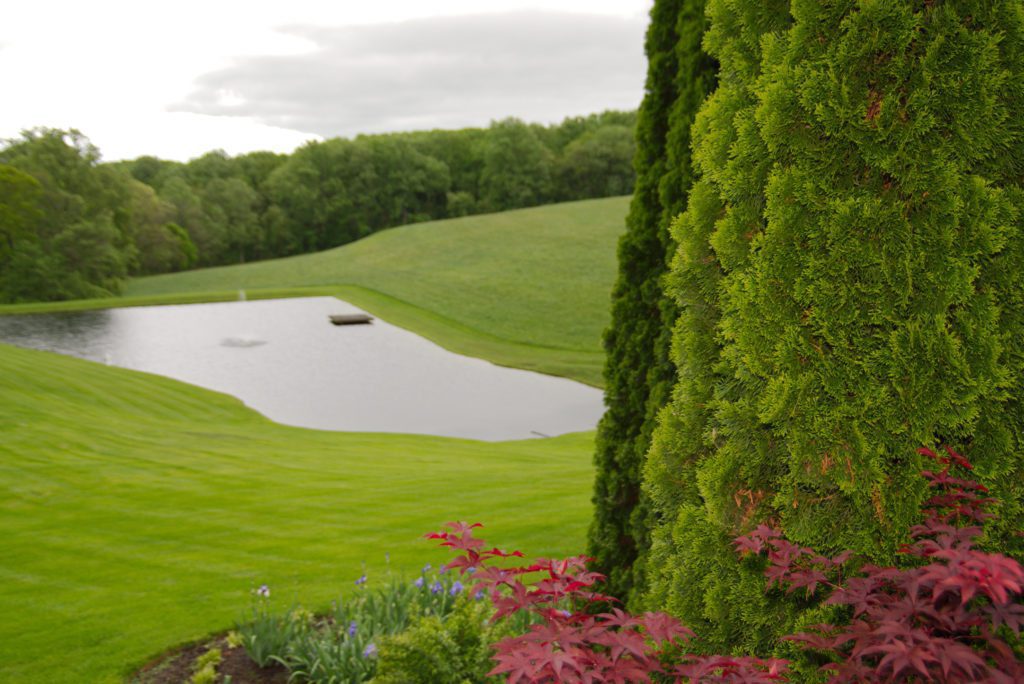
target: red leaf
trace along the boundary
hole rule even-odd
[[[764,549],[764,541],[759,537],[752,535],[748,535],[735,538],[733,542],[735,549],[741,556],[748,552],[758,556]]]
[[[943,445],[952,462],[967,470],[973,470],[972,464],[966,459],[947,445]]]
[[[1013,631],[1015,635],[1020,636],[1022,626],[1024,626],[1024,605],[1017,603],[1006,603],[1008,604],[986,606],[984,612],[990,616],[993,628],[998,628],[1002,625],[1005,625]]]
[[[684,642],[695,636],[693,631],[686,627],[675,618],[663,612],[645,612],[642,621],[647,633],[655,643],[659,643],[678,641]]]

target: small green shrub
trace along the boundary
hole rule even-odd
[[[222,654],[220,649],[214,648],[208,651],[197,659],[193,664],[193,675],[190,680],[190,684],[215,684],[217,679],[217,668],[222,660]]]
[[[497,681],[501,678],[488,678],[487,673],[493,668],[493,643],[513,633],[507,621],[493,626],[488,620],[493,611],[489,602],[478,600],[464,594],[456,603],[453,611],[443,620],[438,616],[424,616],[417,619],[408,630],[381,640],[376,677],[372,680],[373,684],[456,684]]]

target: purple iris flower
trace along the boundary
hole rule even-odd
[[[484,596],[484,592],[481,588],[481,590],[477,590],[474,595],[475,600],[481,600]]]
[[[350,624],[347,631],[350,637],[354,637],[357,631],[357,623],[354,619]]]
[[[377,653],[377,648],[374,643],[371,643],[366,646],[362,653],[362,657],[367,658],[374,657]]]
[[[430,588],[432,594],[436,594],[442,591],[443,587],[439,581],[435,581]]]
[[[270,591],[268,585],[263,584],[256,590],[256,594],[261,597],[266,598],[270,597]]]
[[[424,579],[421,575],[421,577],[416,579],[414,583],[416,587],[421,588],[424,583]]]
[[[450,592],[451,596],[455,596],[461,592],[464,588],[463,584],[460,581],[456,580],[451,587]]]
[[[355,581],[355,585],[357,586],[365,584],[367,580],[367,578],[365,574],[363,574],[360,578]]]

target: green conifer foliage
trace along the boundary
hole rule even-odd
[[[677,314],[674,302],[665,296],[662,280],[675,245],[669,231],[670,219],[684,209],[691,180],[690,129],[696,111],[714,82],[715,64],[700,48],[705,25],[704,0],[657,0],[652,8],[646,46],[649,63],[647,91],[638,116],[636,168],[639,172],[625,233],[619,245],[620,274],[613,293],[612,323],[604,338],[608,357],[605,373],[608,410],[599,427],[596,461],[595,518],[590,530],[590,554],[596,558],[596,567],[609,576],[606,591],[625,599],[642,585],[642,561],[648,542],[648,512],[640,491],[642,466],[659,410],[668,400],[676,371],[669,358],[671,327]]]
[[[793,541],[824,550],[851,548],[881,561],[893,562],[926,494],[916,474],[924,467],[916,447],[948,443],[967,455],[1002,506],[986,537],[990,545],[1020,556],[1024,481],[1022,388],[1024,384],[1024,192],[1024,12],[1021,1],[887,0],[708,0],[711,23],[704,45],[721,63],[719,88],[705,103],[694,127],[694,161],[700,179],[691,191],[687,211],[673,226],[679,246],[672,269],[672,289],[682,309],[672,344],[679,375],[670,406],[663,412],[645,468],[645,487],[655,513],[647,601],[677,613],[717,648],[766,650],[775,636],[792,627],[809,604],[765,594],[759,571],[738,562],[730,540],[763,520],[779,524]]]

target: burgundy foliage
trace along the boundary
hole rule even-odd
[[[951,469],[971,470],[971,464],[947,446],[945,456],[923,448],[918,452],[938,462],[943,470],[922,472],[935,491],[924,507],[925,521],[911,529],[912,542],[901,550],[919,563],[908,569],[863,565],[855,575],[843,578],[850,556],[849,552],[830,559],[785,540],[779,532],[763,525],[734,543],[741,554],[767,554],[769,584],[823,598],[825,603],[850,607],[851,621],[842,625],[816,625],[808,632],[786,637],[834,660],[824,668],[832,673],[829,682],[906,682],[910,681],[1024,683],[1024,663],[1001,635],[1019,637],[1024,618],[1021,594],[1024,584],[1024,569],[1010,557],[978,551],[972,543],[983,532],[977,524],[992,516],[984,512],[987,490],[977,482],[952,476]]]
[[[833,661],[823,667],[832,682],[983,682],[993,684],[1024,682],[1024,665],[1017,650],[1024,621],[1024,569],[1014,559],[974,549],[989,500],[985,486],[951,474],[952,469],[971,470],[971,464],[948,447],[944,456],[925,448],[918,451],[941,464],[941,472],[923,471],[935,494],[924,504],[924,522],[911,529],[912,542],[901,550],[917,563],[902,569],[864,564],[851,571],[857,562],[849,550],[831,558],[787,541],[779,531],[764,525],[734,541],[740,555],[767,556],[767,588],[801,593],[829,604],[849,607],[850,620],[842,625],[822,624],[786,638]],[[522,553],[489,548],[472,533],[481,524],[452,523],[443,531],[426,535],[460,554],[445,567],[458,570],[493,601],[496,620],[521,611],[532,613],[539,620],[524,634],[496,643],[494,675],[506,675],[508,683],[574,682],[718,682],[762,684],[787,680],[788,661],[747,657],[681,655],[694,633],[663,612],[633,616],[617,608],[594,615],[593,607],[616,601],[591,590],[604,576],[587,570],[585,556],[556,560],[541,559],[530,565],[510,565],[508,559],[522,557]]]
[[[459,570],[475,584],[475,590],[487,592],[496,610],[495,620],[525,610],[540,618],[524,635],[509,638],[496,643],[496,666],[491,675],[505,674],[509,683],[562,682],[568,683],[701,682],[722,682],[756,684],[784,681],[785,661],[713,656],[682,656],[677,654],[694,633],[667,614],[657,612],[635,617],[617,608],[599,615],[586,612],[589,607],[616,601],[591,590],[604,576],[586,569],[587,558],[581,556],[560,560],[539,559],[534,564],[503,567],[491,563],[496,560],[522,556],[520,552],[507,553],[495,548],[486,550],[484,541],[473,536],[473,530],[481,524],[448,523],[447,530],[426,535],[461,553],[446,568]]]

